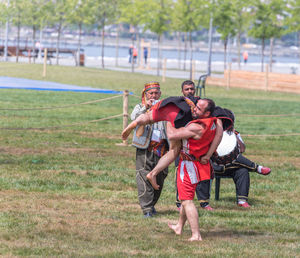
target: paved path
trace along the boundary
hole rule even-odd
[[[186,70],[178,69],[179,65],[177,60],[173,59],[166,60],[167,67],[165,75],[167,77],[185,79],[190,79],[190,66],[188,61],[186,64]],[[116,66],[115,58],[105,58],[105,68],[107,69],[127,72],[131,72],[131,64],[129,64],[127,58],[119,58],[118,62],[118,66]],[[295,73],[300,74],[300,64],[288,63],[274,63],[272,66],[272,72],[277,73],[286,74],[290,74]],[[261,72],[261,63],[255,63],[241,64],[240,69],[239,68],[237,63],[233,63],[231,67],[232,70],[241,70],[250,71]],[[151,69],[138,68],[136,64],[134,71],[138,73],[147,74],[157,76],[157,59],[150,59],[150,65]],[[207,73],[207,62],[201,61],[195,61],[195,70],[194,79],[197,80],[202,75]],[[213,77],[223,77],[224,67],[224,62],[212,62],[211,70]],[[87,67],[101,68],[101,59],[99,58],[87,57],[85,61],[86,68]],[[62,60],[61,64],[70,65],[67,60],[64,61]],[[160,69],[159,77],[163,75],[163,71],[164,70]],[[183,63],[181,63],[179,67],[183,68]],[[266,67],[264,65],[264,72]]]
[[[190,78],[190,68],[189,61],[186,62],[186,71],[183,70],[183,61],[179,64],[177,59],[167,59],[166,62],[166,66],[167,68],[165,74],[166,77],[175,78],[179,78],[184,80]],[[129,63],[127,58],[119,58],[117,67],[115,58],[109,57],[105,57],[104,64],[105,62],[105,69],[113,70],[118,71],[131,72],[131,64]],[[291,74],[293,73],[300,74],[300,64],[288,63],[274,63],[272,66],[272,72],[276,73],[287,74]],[[245,64],[241,63],[240,69],[239,68],[237,63],[233,63],[231,67],[233,71],[234,70],[240,70],[250,71],[261,72],[261,63],[251,63]],[[134,71],[137,73],[147,74],[157,76],[157,59],[151,58],[149,60],[151,69],[138,68],[136,64]],[[198,80],[201,75],[206,74],[207,68],[207,62],[195,60],[195,67],[194,80]],[[217,62],[212,62],[211,69],[213,77],[223,77],[224,63],[219,61]],[[97,57],[85,57],[85,67],[97,68],[101,69],[101,58]],[[75,66],[74,58],[62,58],[58,61],[60,65]],[[20,62],[28,63],[28,58],[20,58]],[[164,70],[160,69],[159,76],[163,76],[163,71]],[[36,63],[43,63],[43,60],[36,60]],[[9,58],[11,62],[15,62],[15,58]],[[55,64],[56,60],[54,58],[51,64]]]

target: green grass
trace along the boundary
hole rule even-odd
[[[167,222],[175,222],[179,216],[175,206],[174,179],[174,166],[172,165],[160,200],[157,206],[158,216],[149,220],[143,219],[138,202],[135,181],[135,151],[133,147],[122,147],[115,144],[121,143],[122,117],[96,122],[90,121],[122,113],[122,97],[87,105],[77,105],[65,108],[42,110],[7,110],[18,108],[58,107],[110,97],[104,94],[0,89],[0,256],[38,256],[125,257],[129,256],[140,257],[148,256],[167,257],[294,257],[300,256],[299,239],[299,197],[300,136],[268,136],[300,133],[300,95],[238,89],[227,90],[219,87],[207,87],[207,96],[214,99],[218,105],[232,109],[236,115],[236,126],[243,136],[247,147],[245,156],[272,168],[272,173],[265,177],[252,172],[249,201],[253,208],[246,211],[237,207],[235,203],[235,188],[231,179],[221,179],[220,201],[214,201],[214,185],[212,191],[211,205],[216,209],[210,213],[199,210],[199,221],[203,241],[199,243],[187,243],[190,231],[187,224],[182,236],[176,236],[168,229]],[[0,76],[9,76],[51,81],[118,90],[128,89],[136,95],[129,97],[129,111],[138,103],[143,84],[148,81],[161,80],[159,77],[86,68],[49,66],[46,79],[42,79],[42,65],[0,63]],[[167,78],[166,82],[161,84],[163,97],[179,95],[181,80]],[[253,115],[279,115],[287,116],[248,116]]]

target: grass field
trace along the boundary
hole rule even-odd
[[[210,205],[216,209],[212,212],[199,210],[199,221],[203,241],[199,243],[189,243],[190,230],[187,224],[182,236],[176,236],[168,229],[167,222],[175,222],[179,216],[175,204],[174,181],[174,166],[171,166],[160,201],[157,205],[158,215],[152,219],[144,219],[138,204],[135,180],[135,150],[132,146],[122,147],[115,144],[121,143],[122,117],[96,122],[91,121],[122,113],[122,97],[87,105],[79,104],[112,96],[103,94],[0,89],[0,255],[8,257],[22,256],[109,257],[300,257],[299,203],[300,129],[300,95],[236,89],[228,90],[216,87],[208,87],[207,97],[213,98],[218,105],[232,109],[236,115],[236,127],[242,134],[247,147],[245,156],[272,168],[272,172],[268,177],[252,173],[249,200],[252,207],[248,211],[236,206],[234,184],[229,178],[221,181],[220,201],[214,201],[214,186]],[[129,90],[136,95],[129,97],[130,111],[138,101],[144,82],[162,79],[151,76],[84,68],[49,66],[46,80],[42,78],[42,65],[0,63],[0,76],[12,76],[117,90]],[[161,84],[163,97],[179,95],[181,80],[167,78],[166,82]],[[77,104],[70,107],[58,108],[70,104]],[[52,107],[45,110],[37,109],[42,107]]]

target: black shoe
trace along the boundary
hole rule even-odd
[[[144,218],[149,218],[153,217],[153,216],[152,212],[147,212],[144,214]]]
[[[156,209],[153,207],[151,213],[153,214],[151,215],[156,215],[157,213]]]

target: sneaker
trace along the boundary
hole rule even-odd
[[[265,175],[267,175],[271,173],[271,169],[267,167],[262,167],[261,170],[260,174]]]
[[[206,205],[206,206],[202,208],[202,209],[210,211],[211,211],[215,210],[209,205]]]
[[[240,207],[249,208],[252,207],[246,202],[242,202],[244,203],[238,203],[239,208]]]
[[[144,218],[149,218],[153,217],[153,214],[151,212],[147,212],[144,214]]]
[[[156,215],[157,213],[156,209],[153,207],[152,210],[152,215]]]

